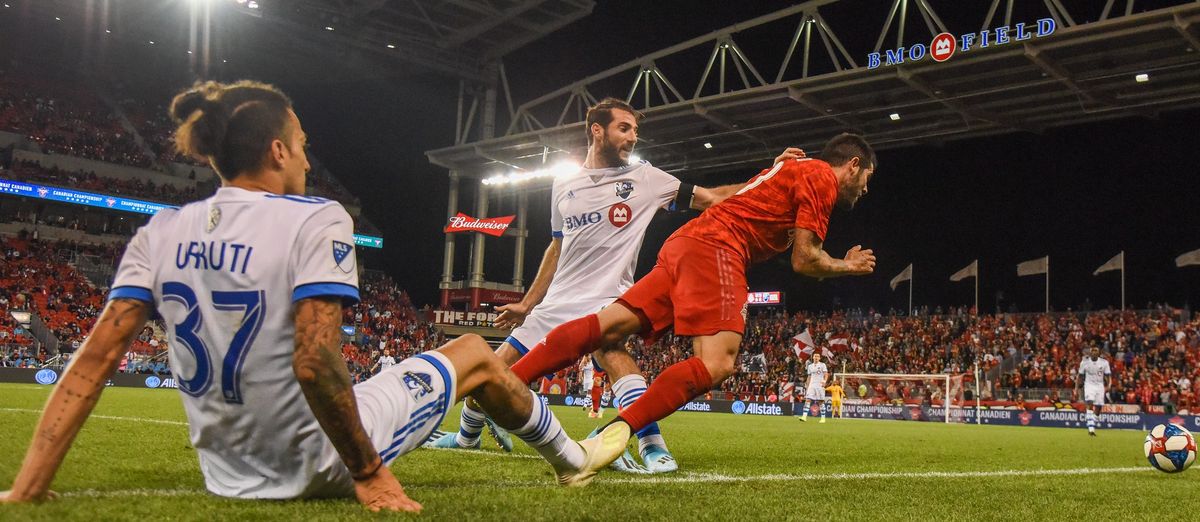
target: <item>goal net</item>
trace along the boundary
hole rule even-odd
[[[848,417],[942,422],[971,422],[976,416],[975,392],[966,388],[973,383],[967,374],[888,374],[842,373],[835,378],[846,394],[842,414]]]

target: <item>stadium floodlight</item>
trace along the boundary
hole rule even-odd
[[[393,44],[388,44],[385,46],[389,49],[394,49],[397,47]]]
[[[709,142],[705,142],[703,145],[705,149],[712,149],[713,147],[713,145]]]
[[[57,16],[55,16],[55,20],[57,21],[61,21],[62,20],[61,17]]]
[[[254,1],[249,1],[246,6],[250,9],[259,9],[259,5],[258,2]]]
[[[151,45],[155,45],[155,42],[152,40],[150,40],[149,43]]]
[[[889,118],[893,121],[897,121],[901,118],[899,114],[897,113],[890,113]]]
[[[106,34],[111,34],[111,30],[107,29],[105,31]]]
[[[3,6],[5,8],[10,8],[10,5],[6,3],[4,3]]]
[[[325,26],[324,29],[328,31],[334,31],[334,28],[331,26]]]
[[[1146,73],[1140,73],[1142,74],[1137,74],[1135,77],[1135,81],[1139,83],[1144,83],[1149,81],[1149,75]]]

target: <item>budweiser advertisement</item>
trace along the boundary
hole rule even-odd
[[[470,232],[478,232],[498,237],[502,235],[516,217],[514,216],[509,216],[489,218],[474,218],[459,212],[456,216],[450,218],[448,223],[444,230],[447,233]]]

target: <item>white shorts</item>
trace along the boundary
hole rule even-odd
[[[432,432],[440,426],[447,412],[456,400],[456,377],[454,367],[444,355],[431,351],[413,356],[355,386],[354,390],[362,423],[373,445],[378,451],[386,465],[423,444]],[[354,496],[353,483],[348,470],[344,465],[329,466],[339,475],[329,482],[345,488],[334,496]],[[322,453],[324,462],[334,461],[341,464],[341,458],[326,436]]]
[[[1105,404],[1105,398],[1104,387],[1101,385],[1089,385],[1085,384],[1083,398],[1085,402],[1089,402],[1101,406]]]
[[[822,401],[825,400],[825,388],[821,385],[814,385],[810,386],[806,389],[805,396],[805,400],[818,400]]]
[[[552,329],[566,322],[597,312],[612,303],[614,299],[606,298],[601,300],[591,299],[560,303],[552,303],[544,302],[538,305],[526,318],[522,325],[513,330],[505,341],[523,355],[527,353],[543,340]]]

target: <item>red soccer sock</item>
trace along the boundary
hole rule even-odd
[[[696,356],[668,367],[656,378],[641,397],[620,413],[620,418],[630,425],[631,431],[636,432],[648,425],[668,416],[697,396],[709,390],[712,385],[711,375],[704,363]]]
[[[602,390],[595,388],[591,391],[592,407],[593,411],[599,411],[601,398],[602,398]]]
[[[522,357],[511,369],[524,383],[529,384],[541,376],[553,373],[569,366],[583,356],[592,353],[597,348],[601,338],[599,321],[595,313],[584,317],[569,321],[553,329],[544,340]]]

